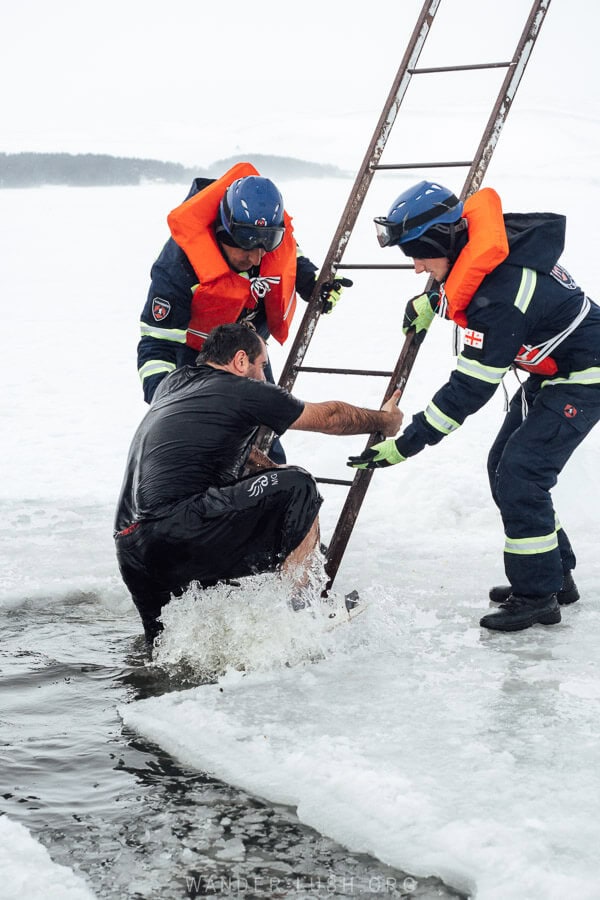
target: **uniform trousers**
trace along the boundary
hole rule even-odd
[[[575,450],[600,419],[600,385],[589,386],[560,384],[548,384],[542,388],[540,376],[533,376],[526,381],[513,397],[502,426],[491,448],[488,459],[488,474],[493,498],[501,513],[506,537],[504,560],[506,574],[515,594],[527,596],[544,596],[560,590],[564,573],[575,568],[576,558],[568,537],[556,516],[551,495],[559,474]]]

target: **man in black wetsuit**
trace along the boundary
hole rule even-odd
[[[180,595],[193,580],[205,587],[224,580],[279,570],[306,573],[310,555],[318,543],[318,510],[322,501],[312,475],[297,466],[278,466],[252,445],[259,427],[265,425],[280,436],[287,428],[341,435],[379,432],[389,437],[397,433],[402,421],[397,392],[379,411],[360,408],[340,401],[306,403],[265,380],[264,367],[269,363],[265,342],[251,327],[237,323],[216,327],[206,339],[195,366],[185,366],[174,371],[159,385],[152,405],[136,431],[130,450],[115,520],[116,553],[122,577],[142,618],[147,641],[151,643],[162,628],[158,618],[173,594]]]

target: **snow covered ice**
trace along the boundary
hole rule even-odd
[[[280,610],[271,582],[247,587],[243,602],[234,593],[183,597],[170,611],[160,664],[219,670],[213,683],[122,706],[122,720],[187,764],[276,803],[295,805],[301,820],[349,847],[422,878],[433,875],[481,900],[596,900],[600,873],[600,669],[600,560],[597,552],[600,428],[591,434],[568,464],[553,497],[578,556],[577,581],[583,599],[564,611],[561,625],[509,635],[483,633],[478,624],[490,585],[503,582],[501,524],[488,492],[485,455],[503,415],[501,390],[491,403],[450,438],[404,465],[375,474],[334,587],[340,594],[357,587],[368,609],[349,625],[331,631]],[[95,598],[99,610],[117,611],[130,626],[137,618],[118,575],[112,544],[112,519],[129,441],[145,409],[135,371],[138,314],[147,289],[149,267],[166,236],[165,213],[179,202],[186,185],[2,192],[3,255],[0,264],[6,333],[1,410],[3,424],[2,571],[1,605],[8,610],[32,598],[56,599],[80,590]],[[514,111],[485,182],[499,191],[506,211],[550,210],[567,213],[567,246],[562,262],[595,300],[600,299],[599,186],[591,167],[599,141],[597,119],[581,117],[546,147],[543,162],[531,150],[537,135],[555,128],[544,111]],[[400,345],[403,302],[424,286],[413,273],[378,272],[368,277],[360,273],[332,315],[321,320],[306,363],[347,364],[349,347],[366,368],[394,362]],[[349,180],[284,183],[281,187],[303,249],[314,261],[321,261],[351,185]],[[422,348],[401,404],[407,418],[422,408],[453,367],[450,324],[436,321]],[[363,438],[324,438],[297,432],[283,438],[289,460],[326,477],[344,477],[346,456],[363,449]],[[383,386],[339,377],[309,380],[308,375],[295,389],[305,399],[340,397],[365,405],[378,405]],[[18,823],[2,818],[3,883],[10,883],[27,852],[30,867],[47,874],[54,864],[30,849],[32,839]],[[331,533],[343,500],[339,487],[324,485],[323,540]],[[400,181],[387,177],[368,204],[366,219],[385,211]],[[356,231],[363,260],[382,261],[367,224]],[[61,871],[63,898],[90,895]],[[286,351],[271,347],[275,370],[280,370]],[[234,856],[246,854],[243,844],[228,848]],[[438,177],[451,186],[459,181],[447,173]],[[217,614],[230,630],[214,628]]]
[[[47,850],[38,843],[24,826],[3,816],[0,820],[0,889],[3,900],[21,900],[25,897],[43,897],[47,900],[94,900],[95,895],[87,886],[83,880],[66,867],[53,863]]]

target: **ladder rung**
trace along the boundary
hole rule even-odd
[[[315,477],[315,479],[318,483],[322,483],[347,486],[351,486],[353,482],[349,480],[334,479],[318,477]]]
[[[506,62],[486,63],[436,67],[423,67],[408,69],[407,70],[410,75],[417,74],[436,73],[456,71],[468,71],[495,68],[507,68],[513,65],[512,61]]]
[[[430,162],[424,163],[407,163],[385,164],[377,164],[370,167],[372,171],[388,169],[408,169],[431,168],[462,167],[471,167],[473,160],[465,161]]]
[[[393,371],[368,370],[356,369],[326,368],[320,367],[300,366],[293,366],[294,372],[305,372],[325,374],[359,375],[372,376],[391,377]]]
[[[366,269],[375,270],[379,269],[383,270],[390,269],[394,269],[413,270],[415,266],[411,263],[389,264],[351,263],[341,263],[336,266],[336,271],[342,269]]]

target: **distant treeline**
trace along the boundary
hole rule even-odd
[[[0,153],[0,188],[36,187],[46,185],[89,186],[135,185],[150,182],[185,183],[196,177],[218,177],[236,162],[244,160],[253,163],[261,174],[276,180],[310,177],[343,177],[348,174],[334,166],[309,162],[289,157],[252,154],[231,157],[214,162],[207,168],[189,168],[181,164],[148,159],[117,157],[101,154],[25,153],[14,154]]]

